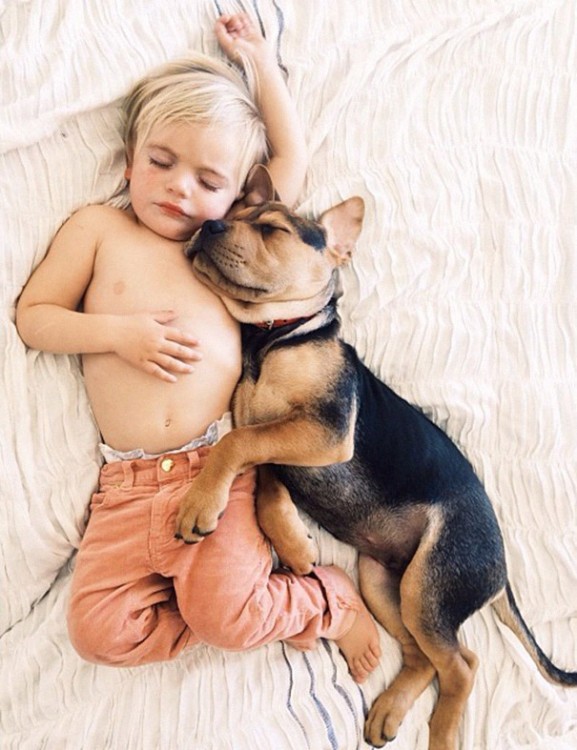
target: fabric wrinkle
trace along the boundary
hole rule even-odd
[[[318,567],[311,576],[297,576],[287,571],[273,571],[271,547],[258,525],[255,506],[256,469],[251,469],[236,477],[231,488],[227,508],[216,530],[197,544],[188,545],[175,537],[176,519],[182,499],[206,461],[211,448],[206,444],[192,451],[162,454],[156,458],[115,461],[102,466],[100,487],[93,500],[90,520],[76,560],[69,614],[69,630],[74,646],[88,661],[127,666],[174,658],[187,646],[202,642],[228,650],[246,650],[281,638],[301,647],[312,648],[320,637],[337,638],[350,628],[351,614],[360,605],[353,584],[341,570]]]

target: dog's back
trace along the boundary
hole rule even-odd
[[[323,403],[317,406],[317,412],[335,425],[356,413],[354,453],[350,461],[325,467],[299,467],[277,466],[275,471],[298,505],[339,539],[378,559],[389,567],[402,571],[412,558],[426,527],[437,506],[443,519],[443,538],[451,539],[451,545],[460,547],[470,565],[479,572],[486,566],[493,568],[484,591],[475,591],[474,602],[464,603],[463,619],[500,590],[506,581],[503,545],[499,528],[489,501],[481,484],[468,461],[447,436],[423,414],[374,376],[360,360],[352,347],[341,341],[342,377],[328,385]],[[438,545],[435,555],[446,576],[452,564],[452,550],[444,542]]]
[[[306,542],[306,529],[293,522],[297,515],[290,497],[329,532],[359,549],[359,584],[374,615],[401,644],[403,660],[402,670],[370,708],[365,736],[376,746],[392,740],[411,705],[437,673],[440,696],[430,724],[431,748],[456,748],[460,718],[473,684],[478,658],[457,639],[458,628],[470,614],[489,601],[518,635],[545,675],[562,684],[577,685],[577,674],[557,669],[539,648],[516,607],[507,579],[502,537],[492,507],[468,460],[439,428],[370,373],[350,347],[338,338],[335,271],[349,260],[362,223],[363,199],[352,198],[324,212],[317,224],[300,218],[273,200],[271,182],[258,171],[263,203],[240,211],[231,222],[209,223],[191,246],[196,274],[221,296],[228,309],[243,324],[244,373],[235,395],[235,429],[215,446],[202,473],[206,486],[222,488],[215,498],[202,492],[198,510],[192,489],[178,528],[191,539],[213,530],[226,503],[221,470],[264,463],[257,506],[261,523],[265,525],[282,562],[309,571],[314,559]]]

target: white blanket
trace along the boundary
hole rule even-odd
[[[369,366],[409,401],[419,404],[465,451],[485,483],[502,524],[513,586],[522,610],[545,651],[566,669],[577,669],[577,100],[577,33],[575,0],[364,0],[252,0],[246,3],[275,41],[308,135],[311,164],[301,203],[302,214],[314,215],[354,193],[366,200],[367,217],[353,266],[343,274],[342,326]],[[20,290],[60,224],[80,205],[108,200],[121,182],[123,165],[117,103],[133,81],[151,68],[190,49],[218,53],[211,27],[225,0],[8,0],[0,12],[0,185],[0,315],[0,583],[0,749],[5,750],[350,750],[363,747],[362,724],[367,707],[399,669],[399,646],[382,633],[383,663],[361,690],[353,682],[334,643],[305,655],[281,643],[239,655],[198,646],[171,663],[125,670],[92,666],[79,659],[67,640],[65,614],[73,557],[83,532],[87,504],[98,474],[97,436],[76,358],[27,351],[14,327],[14,305]],[[577,746],[577,692],[551,686],[541,678],[514,636],[485,608],[462,627],[462,640],[482,658],[461,730],[462,750],[574,750]],[[427,723],[437,692],[432,685],[412,709],[393,746],[398,750],[427,748]],[[356,554],[311,524],[324,563],[337,562],[354,575]]]

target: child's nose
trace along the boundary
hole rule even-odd
[[[194,187],[194,179],[192,175],[184,171],[182,172],[175,172],[171,175],[171,179],[169,185],[169,189],[174,193],[183,197],[191,197]]]

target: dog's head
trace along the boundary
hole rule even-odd
[[[317,222],[299,217],[278,200],[268,172],[262,167],[257,167],[250,175],[246,188],[250,205],[235,205],[225,220],[207,221],[185,249],[197,276],[222,298],[232,315],[242,322],[253,323],[281,318],[285,319],[312,315],[324,306],[335,292],[336,269],[348,261],[361,228],[364,211],[364,201],[358,197],[351,198],[325,212]]]

